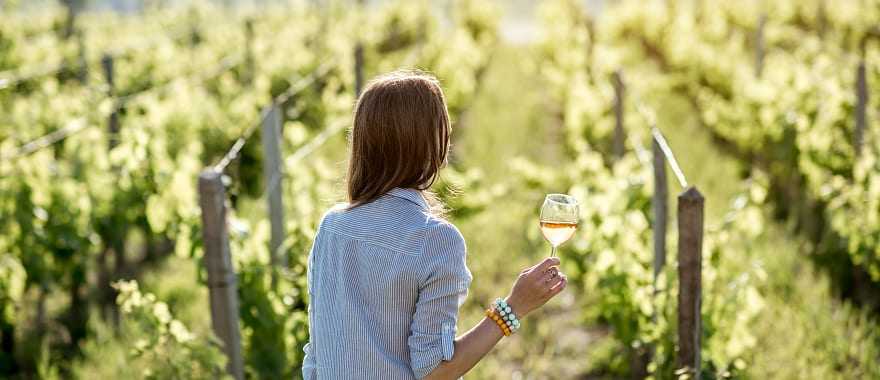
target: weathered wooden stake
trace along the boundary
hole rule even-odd
[[[62,2],[66,9],[66,16],[64,28],[62,34],[63,39],[68,39],[73,36],[76,26],[76,21],[78,9],[77,8],[78,5],[75,0],[63,0]]]
[[[665,264],[666,260],[666,244],[668,205],[668,188],[666,172],[666,163],[664,155],[658,142],[652,138],[652,144],[654,184],[653,204],[654,224],[653,232],[654,252],[654,283],[656,288],[657,279]]]
[[[207,270],[207,283],[209,290],[212,324],[214,332],[223,343],[225,352],[228,358],[227,372],[237,380],[243,380],[243,361],[241,353],[241,344],[238,320],[238,302],[236,277],[232,264],[226,218],[226,196],[221,173],[211,169],[207,169],[200,173],[198,187],[201,212],[204,253],[204,264]]]
[[[247,73],[246,72],[245,83],[251,83],[254,77],[255,69],[255,63],[253,48],[254,31],[253,20],[249,18],[245,20],[245,65]]]
[[[111,281],[118,281],[127,275],[127,267],[125,254],[126,246],[124,236],[128,226],[123,226],[122,232],[117,233],[109,238],[108,245],[102,253],[100,271],[98,275],[100,280],[108,281],[103,284],[107,293],[104,300],[109,304],[109,313],[114,326],[119,326],[120,318],[119,310],[114,303],[118,292],[110,286]],[[106,94],[112,101],[112,109],[107,121],[108,135],[108,152],[117,146],[119,142],[120,123],[118,114],[119,106],[118,101],[115,97],[114,68],[114,57],[109,54],[103,54],[101,61],[104,76],[107,83]],[[114,268],[112,276],[108,273],[109,269],[104,266],[109,255],[107,250],[113,250]],[[114,172],[118,173],[118,166],[114,165]]]
[[[702,13],[702,0],[693,0],[693,7],[694,11],[695,19],[699,21],[701,19]]]
[[[621,71],[617,70],[612,74],[612,78],[615,94],[614,104],[615,122],[615,126],[613,138],[613,155],[615,160],[619,160],[623,156],[625,139],[624,120],[624,106],[625,84],[624,84]]]
[[[200,33],[199,25],[201,17],[198,12],[198,11],[194,9],[190,9],[187,16],[188,23],[189,33],[188,37],[189,47],[193,48],[200,44],[203,41],[201,31]]]
[[[201,34],[199,28],[196,24],[192,24],[188,27],[190,28],[189,34],[189,38],[190,48],[194,48],[200,44],[202,40]]]
[[[756,37],[755,52],[755,74],[756,78],[761,78],[762,74],[765,54],[765,50],[764,31],[767,19],[766,13],[762,13],[759,17],[757,29],[755,39]]]
[[[85,33],[81,30],[77,32],[78,54],[78,61],[77,80],[83,85],[87,84],[88,80],[88,65],[86,57],[86,47],[84,34]]]
[[[856,86],[856,94],[857,100],[855,112],[856,114],[856,121],[853,139],[853,143],[856,158],[860,156],[863,143],[864,133],[867,122],[866,110],[869,97],[867,85],[866,70],[866,64],[863,56],[859,62],[857,69]]]
[[[358,96],[360,95],[363,87],[364,75],[363,71],[364,59],[364,55],[363,46],[359,41],[355,46],[354,51],[355,67],[354,65],[355,77],[355,95]]]
[[[280,149],[279,145],[282,121],[279,105],[273,104],[261,126],[261,132],[264,155],[263,165],[266,190],[267,206],[271,224],[270,255],[272,264],[277,267],[287,268],[287,257],[279,251],[284,240],[285,230],[281,186],[282,171]]]
[[[678,339],[679,343],[678,362],[679,368],[687,368],[693,379],[700,380],[701,314],[701,262],[703,235],[704,197],[695,187],[691,187],[678,196],[678,270],[679,274],[678,317]]]
[[[112,55],[108,54],[104,54],[101,61],[103,71],[107,84],[107,96],[113,98],[115,95],[114,72],[114,59]],[[118,105],[114,100],[113,104],[113,108],[109,116],[108,121],[109,141],[108,139],[109,149],[113,149],[118,143],[119,124],[118,111]]]

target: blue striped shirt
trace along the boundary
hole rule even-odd
[[[431,214],[427,203],[417,190],[396,188],[374,201],[349,209],[344,206],[333,207],[323,218],[309,256],[308,273],[310,342],[306,344],[303,375],[306,380],[321,379],[378,379],[389,380],[423,378],[442,362],[450,360],[453,354],[458,311],[467,294],[472,277],[466,265],[466,246],[462,236],[455,226]]]

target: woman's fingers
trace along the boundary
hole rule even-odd
[[[567,276],[560,274],[558,280],[549,290],[549,297],[552,297],[551,298],[556,295],[560,292],[566,287],[567,283]]]
[[[543,283],[542,282],[544,294],[548,294],[558,287],[563,282],[567,281],[567,277],[560,272],[556,272],[553,276],[549,276],[545,279]]]
[[[560,265],[561,262],[560,262],[559,258],[555,257],[549,257],[545,259],[534,268],[534,270],[540,273],[550,268],[551,267]]]
[[[558,267],[551,267],[545,271],[541,277],[541,279],[545,284],[549,284],[552,280],[558,276],[560,272],[559,273]]]
[[[555,266],[559,266],[560,262],[559,258],[555,257],[548,257],[543,260],[539,263],[529,267],[524,268],[519,274],[530,274],[534,275],[542,272],[549,268]]]
[[[515,283],[510,295],[508,297],[508,301],[516,310],[517,315],[525,316],[534,310],[540,307],[565,288],[567,283],[567,278],[558,268],[559,258],[547,258],[537,265],[522,272]]]

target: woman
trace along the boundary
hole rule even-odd
[[[465,241],[457,228],[440,216],[442,207],[427,189],[434,183],[448,156],[451,127],[443,93],[434,77],[419,72],[395,72],[372,80],[358,100],[351,135],[351,151],[347,182],[349,204],[334,207],[323,218],[310,254],[308,271],[310,343],[305,345],[304,379],[455,379],[466,373],[504,337],[518,330],[522,319],[565,288],[568,279],[558,271],[559,259],[549,258],[534,266],[523,269],[506,299],[492,303],[479,323],[459,337],[455,337],[458,312],[472,278],[466,263]]]

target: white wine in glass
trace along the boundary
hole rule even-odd
[[[551,257],[555,256],[556,248],[571,238],[574,234],[576,230],[578,222],[579,209],[577,200],[569,195],[563,194],[548,194],[542,206],[540,214],[540,224],[543,236],[551,245]]]

